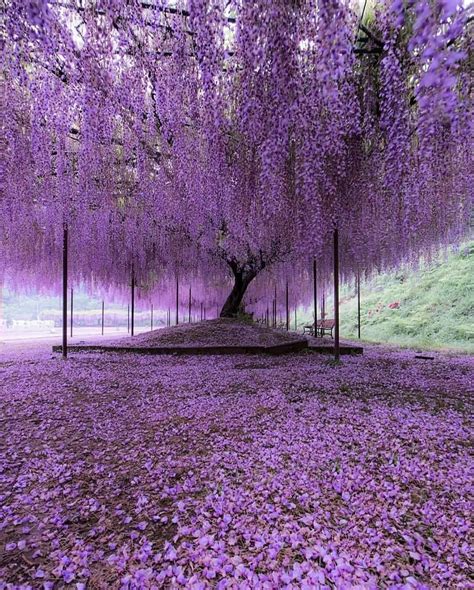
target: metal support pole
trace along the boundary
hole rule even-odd
[[[317,329],[317,265],[316,258],[314,258],[313,261],[313,289],[314,311],[314,334],[315,338],[318,334]]]
[[[191,287],[189,287],[188,309],[188,323],[191,323],[192,302],[192,294]]]
[[[277,325],[277,288],[275,283],[274,292],[274,327],[278,326]]]
[[[73,335],[73,290],[71,287],[70,300],[70,336],[72,339]]]
[[[135,302],[135,281],[134,268],[132,264],[131,281],[131,323],[130,321],[131,327],[131,335],[133,338],[134,334],[134,324]]]
[[[360,291],[360,273],[358,270],[357,275],[357,299],[358,319],[358,337],[360,340],[361,336],[361,312]]]
[[[153,304],[151,304],[151,331],[153,331]]]
[[[294,311],[295,325],[295,331],[297,331],[297,309],[296,307]]]
[[[290,327],[290,320],[289,301],[289,288],[288,281],[286,281],[286,330],[289,331]]]
[[[68,291],[67,287],[68,279],[68,228],[65,222],[63,229],[63,279],[62,324],[62,357],[67,359],[67,309]]]
[[[104,335],[104,300],[102,300],[102,306],[101,323],[101,334]]]
[[[180,324],[179,323],[179,278],[177,273],[176,275],[176,325]]]
[[[334,250],[334,311],[335,327],[334,350],[335,361],[339,361],[340,357],[339,328],[339,248],[338,229],[335,227],[334,232],[333,242]]]

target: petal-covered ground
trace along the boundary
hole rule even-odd
[[[0,528],[0,588],[138,589],[143,588],[314,588],[327,589],[426,588],[470,588],[469,543],[473,462],[471,458],[473,369],[472,357],[436,355],[434,360],[414,358],[414,353],[369,347],[364,356],[347,357],[337,366],[327,357],[309,352],[279,357],[253,356],[215,357],[155,357],[77,354],[64,361],[47,353],[3,354],[0,358]]]

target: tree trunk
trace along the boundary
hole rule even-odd
[[[235,280],[232,290],[225,302],[220,313],[220,317],[227,317],[231,318],[237,316],[241,308],[243,298],[248,287],[251,281],[255,278],[256,274],[255,272],[245,272],[237,269],[233,269]]]

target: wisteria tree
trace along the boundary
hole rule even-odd
[[[173,275],[184,264],[218,272],[226,265],[235,279],[220,315],[235,316],[249,285],[261,271],[277,263],[316,256],[327,267],[329,244],[335,227],[340,231],[344,272],[396,264],[407,257],[459,239],[467,228],[473,180],[472,24],[467,10],[451,0],[382,1],[362,20],[349,3],[338,0],[251,0],[245,1],[199,0],[171,3],[165,0],[53,1],[6,2],[3,61],[5,161],[1,232],[5,263],[11,268],[25,267],[25,260],[56,258],[65,225],[77,239],[74,256],[77,273],[109,284],[123,281],[132,266],[143,281],[152,281],[158,266]]]

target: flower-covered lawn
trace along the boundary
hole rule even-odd
[[[414,358],[414,353],[370,347],[363,356],[345,357],[338,367],[326,356],[311,353],[283,356],[192,357],[73,354],[66,363],[50,354],[3,354],[0,359],[0,588],[140,589],[145,588],[314,588],[327,589],[426,588],[470,588],[468,560],[473,461],[469,453],[472,440],[472,357],[436,355],[434,360]]]

